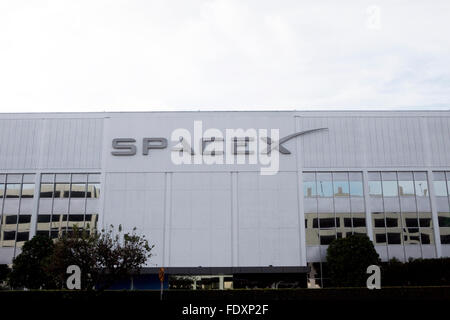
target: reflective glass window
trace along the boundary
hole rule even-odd
[[[17,224],[18,217],[15,213],[14,215],[5,215],[4,218],[4,224],[9,225],[13,224]]]
[[[375,236],[375,243],[378,244],[385,244],[386,242],[386,235],[384,231],[385,230],[374,230]]]
[[[29,232],[27,231],[23,232],[19,232],[17,233],[17,237],[16,242],[23,242],[28,241],[29,237]]]
[[[431,244],[432,233],[431,233],[432,231],[423,233],[421,233],[420,236],[422,244]],[[422,228],[421,231],[424,231]]]
[[[387,232],[387,236],[388,244],[400,244],[402,243],[401,234],[400,230],[393,230]]]
[[[15,240],[15,233],[17,232],[13,231],[4,231],[3,233],[4,235],[3,240],[6,241]]]
[[[33,198],[34,196],[34,187],[35,185],[31,183],[24,183],[22,186],[22,198]]]
[[[52,174],[41,174],[41,182],[44,183],[53,183],[54,181],[54,176],[56,175]]]
[[[438,218],[438,222],[440,227],[450,227],[450,212],[440,212]]]
[[[420,227],[432,227],[432,221],[431,217],[429,218],[419,218],[419,223]]]
[[[31,222],[31,215],[26,215],[23,214],[19,215],[18,223],[21,224],[26,224]]]
[[[408,181],[402,180],[398,182],[398,187],[400,196],[414,196],[414,185],[413,181]]]
[[[420,181],[415,181],[415,185],[416,193],[417,196],[428,196],[428,186],[427,181],[422,181],[418,180]]]
[[[444,244],[450,244],[450,227],[448,228],[440,228],[440,233],[441,243]]]
[[[80,222],[84,221],[84,215],[82,214],[70,214],[69,217],[69,221],[74,222]]]
[[[304,193],[304,197],[313,197],[317,196],[316,189],[316,182],[314,181],[306,181],[303,183]],[[90,194],[90,193],[88,190],[88,194]],[[90,185],[91,187],[91,184]]]
[[[100,174],[89,174],[88,177],[88,182],[96,183],[100,183],[101,182],[100,179]]]
[[[100,184],[98,183],[90,183],[88,184],[87,197],[90,198],[99,198],[100,196]]]
[[[70,184],[55,184],[55,188],[54,195],[55,193],[55,198],[69,198]]]
[[[55,182],[60,183],[69,183],[71,178],[71,175],[69,174],[56,174],[55,178]]]
[[[22,181],[22,175],[20,174],[8,174],[7,177],[7,183],[19,183],[19,185]]]
[[[369,194],[372,196],[381,196],[382,194],[381,181],[369,181]]]
[[[332,197],[333,195],[333,191],[332,182],[330,181],[318,181],[317,184],[317,191],[319,196],[322,197]]]
[[[30,183],[34,184],[35,180],[35,174],[25,174],[24,173],[22,182],[25,183]]]
[[[434,187],[434,191],[436,196],[446,196],[448,195],[447,190],[447,186],[446,181],[434,181],[433,183]]]
[[[19,184],[6,183],[6,198],[19,198],[21,189],[21,185]]]
[[[87,174],[72,174],[71,182],[74,183],[83,183],[87,182]]]
[[[399,227],[399,220],[398,218],[386,217],[385,221],[386,225],[386,227]]]
[[[38,214],[37,222],[40,223],[46,223],[50,222],[51,216],[52,215],[41,214],[39,216]]]
[[[349,182],[350,186],[350,194],[351,196],[355,196],[362,197],[363,195],[363,186],[362,181],[351,181]]]
[[[405,221],[405,226],[409,228],[414,227],[418,228],[419,226],[419,222],[417,218],[406,218]]]
[[[42,183],[40,187],[40,198],[52,198],[54,193],[54,184],[52,183]]]
[[[353,218],[353,226],[354,228],[361,227],[366,227],[366,219],[364,218]]]
[[[383,192],[383,196],[386,197],[391,197],[398,196],[398,190],[397,181],[382,181]]]
[[[350,193],[349,190],[349,185],[348,181],[343,181],[337,180],[339,181],[333,181],[334,191],[334,195],[337,197],[341,197],[343,196],[348,197]]]
[[[3,198],[4,196],[5,189],[5,185],[4,183],[0,183],[0,198]]]
[[[73,198],[85,198],[86,194],[86,184],[82,184],[80,183],[74,184],[74,182],[71,186],[71,192],[70,196]]]

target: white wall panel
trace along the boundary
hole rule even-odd
[[[301,142],[302,162],[305,168],[346,168],[369,167],[414,167],[428,165],[426,152],[430,152],[424,141],[426,127],[422,123],[422,117],[401,116],[395,115],[391,116],[366,116],[355,113],[347,117],[338,116],[322,116],[318,117],[304,116],[299,116],[298,125],[301,130],[323,127],[329,128],[327,132],[317,132],[300,138]],[[439,150],[440,158],[432,160],[433,164],[442,165],[448,164],[450,157],[449,149],[450,143],[439,135],[449,130],[447,117],[443,119],[426,119],[431,140],[435,140],[431,146],[431,152]]]
[[[66,118],[28,119],[23,119],[0,119],[0,169],[52,169],[101,168],[101,154],[103,119],[82,118],[78,119]]]
[[[301,265],[300,258],[300,234],[299,229],[296,172],[289,173],[283,172],[273,176],[262,176],[257,172],[239,172],[238,177],[238,234],[239,266],[296,266]]]

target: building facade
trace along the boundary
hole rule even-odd
[[[121,225],[126,231],[135,228],[155,245],[154,256],[146,266],[152,270],[163,266],[175,274],[233,274],[241,272],[305,272],[308,263],[324,261],[328,244],[335,239],[353,234],[368,234],[382,260],[450,257],[450,111],[317,112],[287,111],[283,112],[191,112],[0,114],[0,263],[11,263],[25,241],[37,234],[47,234],[55,239],[77,225],[92,230]],[[190,135],[191,141],[181,138],[183,132]],[[263,172],[271,165],[275,172]],[[269,161],[263,154],[273,156]]]

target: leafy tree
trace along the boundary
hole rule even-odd
[[[368,265],[379,265],[381,262],[372,242],[366,235],[353,235],[348,237],[334,240],[329,246],[327,252],[327,263],[329,270],[331,285],[339,287],[360,287],[365,286],[368,275],[366,272]]]
[[[45,288],[46,289],[55,287],[51,276],[46,271],[46,267],[52,254],[53,254],[54,245],[52,240],[46,236],[41,235],[37,235],[30,240],[25,242],[22,248],[22,252],[13,260],[13,264],[12,271],[9,276],[9,285],[14,288],[21,287],[25,287],[31,289]]]
[[[6,280],[10,272],[10,271],[9,267],[5,264],[0,264],[0,284]]]
[[[147,260],[152,256],[151,251],[154,246],[150,246],[144,236],[140,236],[136,234],[136,228],[130,233],[122,233],[122,229],[120,225],[116,233],[112,225],[109,230],[98,233],[90,233],[83,229],[74,228],[72,232],[61,238],[55,243],[55,247],[48,270],[55,276],[55,280],[60,287],[64,287],[67,276],[66,272],[68,265],[76,265],[80,267],[81,271],[81,283],[82,289],[90,290],[96,288],[101,290],[107,288],[117,281],[127,277],[133,273],[138,273]]]

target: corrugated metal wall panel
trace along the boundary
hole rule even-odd
[[[9,169],[22,168],[26,169],[31,168],[35,168],[37,164],[39,152],[39,138],[42,127],[41,128],[42,123],[41,120],[0,120],[0,169]]]
[[[436,166],[450,166],[450,118],[444,117],[433,117],[426,119],[426,126],[428,129],[428,136],[429,140],[431,157],[430,158],[431,165]]]
[[[103,119],[47,119],[44,139],[49,142],[44,144],[43,151],[40,161],[41,168],[101,168],[101,162]]]
[[[55,169],[78,168],[101,168],[101,162],[103,119],[83,119],[16,119],[0,120],[0,170],[27,169]]]
[[[328,132],[318,132],[301,138],[302,163],[305,168],[340,168],[363,167],[410,167],[427,165],[426,148],[424,144],[424,134],[421,123],[422,118],[417,117],[299,117],[299,130],[312,129],[322,127],[328,128]],[[436,139],[439,131],[448,130],[448,121],[439,118],[436,123],[429,124],[429,128],[436,132],[431,139]],[[438,153],[445,153],[445,159],[440,161],[438,165],[448,165],[450,155],[442,149]],[[438,142],[441,148],[449,149],[449,141],[439,137]],[[433,151],[436,152],[436,145]]]

